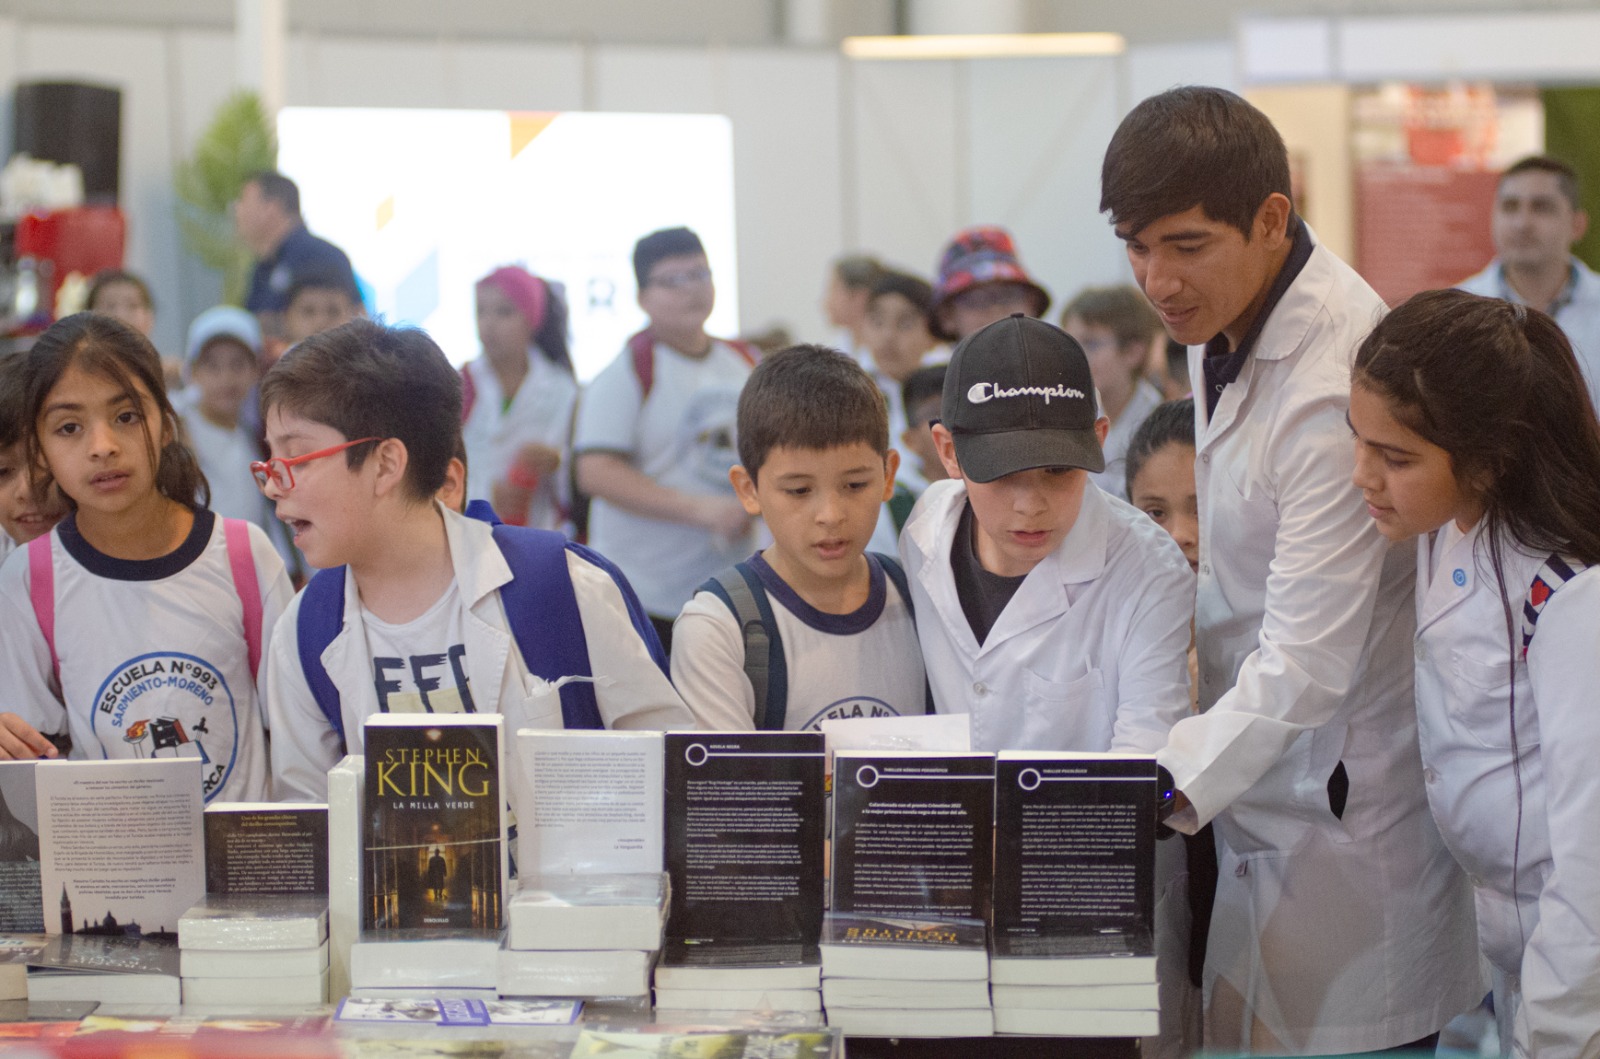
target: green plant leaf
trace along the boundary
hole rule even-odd
[[[229,208],[251,173],[276,167],[276,143],[272,126],[256,93],[241,90],[222,102],[208,127],[195,142],[193,153],[178,166],[174,175],[177,219],[186,248],[202,265],[222,274],[225,302],[242,303],[251,262],[250,255],[235,233]]]

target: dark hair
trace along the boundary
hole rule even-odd
[[[547,297],[544,318],[538,332],[533,337],[535,343],[549,361],[570,376],[576,376],[569,345],[569,308],[563,285],[546,280],[541,277],[538,281],[545,285]]]
[[[1449,454],[1457,481],[1482,497],[1487,545],[1497,551],[1502,531],[1532,553],[1556,553],[1600,564],[1600,430],[1587,386],[1568,340],[1554,320],[1537,310],[1453,289],[1419,293],[1383,319],[1358,349],[1352,382],[1386,399],[1396,420]]]
[[[96,311],[97,300],[106,288],[120,283],[131,285],[138,290],[147,308],[154,312],[155,303],[149,287],[145,280],[132,272],[119,269],[105,269],[96,274],[90,284],[84,306],[88,311]]]
[[[1128,284],[1104,287],[1088,287],[1079,292],[1062,310],[1060,321],[1064,329],[1069,317],[1076,316],[1089,325],[1103,327],[1113,332],[1119,348],[1137,343],[1148,346],[1163,329],[1160,319],[1139,289]]]
[[[913,409],[919,404],[931,398],[942,399],[945,377],[948,363],[918,367],[901,385],[902,406],[908,419]]]
[[[343,269],[315,268],[296,275],[289,286],[284,304],[287,309],[303,292],[317,290],[328,290],[337,292],[347,298],[353,306],[365,309],[364,301],[352,275]]]
[[[737,407],[737,433],[740,462],[754,480],[772,448],[789,447],[822,450],[861,442],[886,455],[889,446],[886,402],[881,391],[856,361],[837,350],[825,346],[805,344],[788,347],[764,359],[751,374],[742,391]]]
[[[409,497],[420,502],[430,500],[443,484],[460,432],[462,402],[461,377],[426,331],[409,327],[394,327],[359,318],[303,340],[282,357],[265,376],[260,389],[262,417],[279,404],[295,415],[331,426],[349,439],[371,436],[401,441],[408,453],[406,484]],[[345,451],[348,468],[360,468],[371,447],[357,446]]]
[[[26,355],[25,437],[30,466],[45,466],[36,426],[48,397],[68,369],[74,366],[113,382],[131,402],[142,405],[138,392],[142,385],[157,407],[160,423],[171,435],[163,446],[148,419],[142,421],[148,458],[155,471],[155,487],[160,494],[191,509],[209,505],[212,492],[193,452],[184,444],[181,425],[167,395],[161,358],[147,338],[133,328],[107,315],[82,311],[56,322],[40,335]],[[42,494],[48,482],[34,481],[35,492]],[[77,504],[63,489],[62,494],[75,511]]]
[[[1570,164],[1554,156],[1541,154],[1524,157],[1515,162],[1500,175],[1497,187],[1510,177],[1527,172],[1549,173],[1555,177],[1561,194],[1567,199],[1574,210],[1581,209],[1580,182],[1578,173]]]
[[[885,268],[877,258],[864,254],[852,254],[839,257],[833,261],[833,272],[843,286],[852,290],[866,290],[872,288],[881,275],[885,272]]]
[[[642,290],[648,283],[650,271],[657,263],[668,258],[694,255],[705,256],[704,246],[696,233],[686,227],[674,227],[653,232],[643,237],[636,243],[633,254],[633,264],[638,287]]]
[[[25,440],[28,433],[26,356],[22,353],[0,354],[0,448],[8,448]]]
[[[1125,117],[1112,138],[1102,165],[1100,211],[1110,213],[1112,222],[1119,230],[1133,235],[1160,218],[1200,206],[1209,219],[1238,228],[1248,241],[1260,207],[1271,194],[1292,195],[1285,143],[1266,115],[1236,94],[1207,86],[1178,87],[1144,100]]]
[[[868,300],[868,306],[880,297],[893,294],[904,298],[929,319],[931,328],[933,300],[933,288],[928,282],[913,274],[894,270],[884,270],[872,285]]]
[[[260,170],[249,174],[243,185],[255,184],[263,198],[278,203],[287,214],[299,218],[301,210],[299,189],[294,181],[276,170]]]
[[[1128,499],[1132,501],[1134,481],[1146,462],[1156,453],[1170,444],[1182,444],[1192,449],[1196,447],[1194,402],[1191,397],[1162,403],[1150,413],[1134,433],[1125,456],[1125,489]]]

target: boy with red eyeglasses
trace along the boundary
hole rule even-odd
[[[459,515],[435,500],[458,444],[461,415],[461,378],[425,332],[359,320],[304,340],[275,365],[262,384],[262,407],[272,459],[252,467],[310,564],[322,569],[283,615],[269,653],[266,683],[275,796],[326,799],[326,772],[344,752],[359,752],[363,718],[378,712],[499,712],[509,728],[595,727],[640,728],[694,727],[693,719],[666,677],[659,645],[626,579],[606,560],[550,531],[500,526]]]

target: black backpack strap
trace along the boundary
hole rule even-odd
[[[758,730],[783,730],[786,722],[787,690],[786,662],[767,593],[759,578],[745,561],[719,573],[701,585],[699,590],[713,593],[726,604],[739,625],[744,646],[744,671],[752,686],[755,702],[755,725]]]
[[[909,588],[907,576],[898,559],[881,553],[870,553],[882,567],[888,579],[899,593],[908,611],[915,621],[914,603]],[[933,714],[937,712],[931,690],[931,684],[925,679],[925,714]]]

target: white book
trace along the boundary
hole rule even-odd
[[[0,936],[0,1000],[26,999],[27,994],[26,983],[27,962],[43,949],[47,941],[47,936],[40,934],[17,934]]]
[[[979,920],[942,920],[891,918],[831,912],[825,918],[820,946],[823,977],[947,980],[987,980],[989,976],[989,954],[985,944],[985,925]]]
[[[1065,985],[1079,986],[1154,983],[1156,979],[1156,961],[1153,956],[1103,957],[1074,959],[1007,958],[995,956],[990,960],[990,980],[997,985]]]
[[[499,943],[496,939],[431,937],[412,940],[361,940],[351,947],[350,970],[352,987],[449,988],[494,988],[497,984]]]
[[[821,980],[820,954],[817,948],[799,943],[770,943],[742,941],[711,941],[691,943],[669,941],[663,948],[654,976],[657,988],[684,989],[819,989]]]
[[[905,1009],[843,1008],[827,1007],[828,1026],[839,1028],[848,1036],[895,1037],[973,1037],[994,1035],[996,1027],[994,1012],[989,1008]]]
[[[476,999],[486,1001],[496,999],[499,995],[496,988],[408,988],[354,987],[347,996],[355,999],[382,1000]]]
[[[523,877],[520,889],[509,905],[507,948],[522,950],[590,950],[617,949],[650,950],[660,948],[669,890],[668,876],[662,872],[630,874],[559,874]]]
[[[92,1001],[104,1004],[133,1004],[176,1005],[181,1003],[181,979],[175,975],[145,974],[102,974],[85,972],[33,970],[27,975],[27,998],[29,1002],[60,1001]]]
[[[1117,1037],[1142,1037],[1159,1033],[1159,1014],[1155,1011],[1098,1011],[996,1008],[994,1012],[995,1032],[1060,1036]]]
[[[955,714],[932,714],[897,717],[832,719],[823,721],[820,726],[830,755],[841,750],[880,751],[884,750],[907,751],[967,752],[971,751],[970,718],[967,713]]]
[[[664,799],[663,738],[660,732],[630,731],[581,731],[520,729],[516,734],[516,766],[510,769],[513,801],[518,819],[517,853],[519,872],[528,875],[564,873],[649,873],[663,870]]]
[[[650,992],[650,971],[656,954],[652,952],[619,950],[534,952],[503,949],[499,954],[499,992],[501,996],[536,997],[643,996]]]
[[[1022,985],[995,985],[992,990],[993,1004],[996,1008],[1103,1010],[1154,1010],[1158,1008],[1158,986],[1152,983],[1141,983],[1079,986]]]
[[[962,980],[942,981],[860,978],[824,978],[823,983],[823,996],[826,1007],[925,1008],[973,1008],[986,1006],[990,1004],[989,983],[985,980]]]
[[[658,1010],[765,1012],[770,1011],[813,1013],[822,1011],[821,993],[815,989],[761,989],[739,990],[711,989],[666,989],[656,988],[655,993],[655,1005]]]
[[[182,982],[183,1002],[187,1004],[221,1005],[231,1003],[280,1005],[325,1003],[328,999],[328,973],[324,971],[313,975],[267,978],[184,978]]]
[[[181,915],[204,895],[202,764],[194,741],[179,744],[173,751],[195,756],[115,760],[39,761],[34,770],[38,801],[41,892],[46,895],[45,931],[62,934],[63,921],[71,921],[73,934],[114,930],[117,924],[139,923],[144,937],[172,934]],[[182,735],[167,721],[149,723],[153,741]]]
[[[361,831],[364,797],[364,756],[350,754],[328,771],[329,813],[329,887],[330,993],[334,996],[344,996],[350,991],[349,960],[350,947],[358,939],[361,916],[360,882],[362,850]]]
[[[273,978],[320,975],[329,968],[330,944],[325,940],[320,946],[309,948],[242,952],[187,949],[180,952],[180,967],[183,978],[228,978],[232,979]]]
[[[269,895],[213,896],[202,899],[182,915],[178,923],[179,949],[239,952],[244,951],[316,948],[327,938],[327,901],[323,896],[301,897]]]

